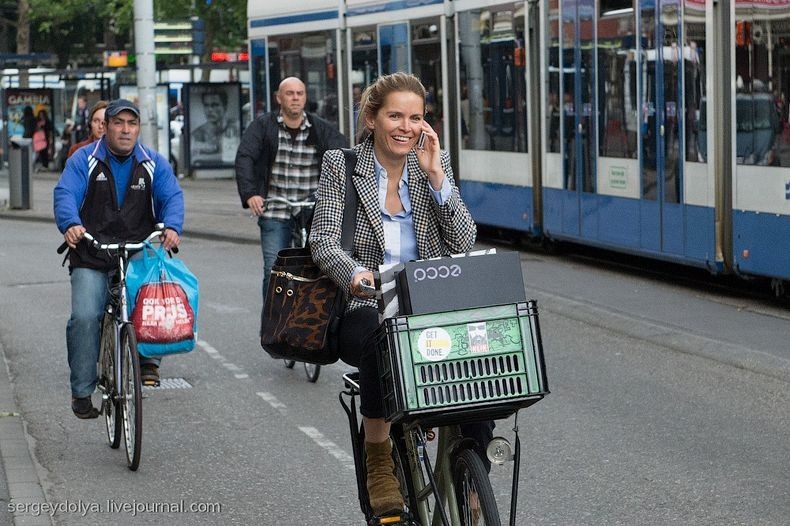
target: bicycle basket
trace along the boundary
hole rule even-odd
[[[501,419],[542,399],[548,392],[536,302],[519,303],[430,314],[401,316],[385,320],[377,334],[380,378],[386,418],[394,422],[419,420],[424,425],[447,425],[478,420]]]

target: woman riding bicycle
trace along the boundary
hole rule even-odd
[[[383,264],[436,257],[469,251],[475,242],[476,226],[454,183],[448,152],[441,151],[438,135],[424,119],[426,90],[416,76],[403,72],[380,77],[364,91],[361,99],[358,127],[361,143],[356,146],[357,162],[352,180],[358,200],[356,223],[352,255],[343,252],[340,239],[346,187],[345,157],[341,150],[328,151],[324,158],[309,242],[314,259],[321,269],[351,296],[339,330],[339,349],[343,361],[360,369],[361,410],[366,440],[367,470],[367,487],[374,515],[403,511],[404,506],[398,482],[394,475],[389,437],[390,425],[384,418],[375,346],[373,334],[379,326],[377,303],[365,295],[360,286],[363,279],[373,284],[372,270]]]

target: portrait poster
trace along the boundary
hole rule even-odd
[[[241,85],[237,83],[195,83],[185,85],[183,95],[185,111],[185,125],[186,132],[183,136],[186,141],[185,149],[190,171],[203,168],[232,168],[242,132],[241,99]]]
[[[168,101],[168,85],[162,84],[158,84],[156,88],[157,143],[156,150],[162,154],[165,158],[171,158],[170,123]],[[119,85],[118,98],[128,100],[134,103],[143,112],[144,108],[140,108],[138,90],[136,85]],[[146,146],[153,147],[153,145],[147,145]]]
[[[45,110],[50,119],[53,120],[53,89],[21,89],[9,88],[4,91],[5,95],[5,101],[4,99],[7,128],[7,137],[17,136],[22,137],[26,136],[32,137],[33,130],[29,129],[27,135],[25,132],[24,116],[26,107],[30,107],[34,120],[41,110]]]

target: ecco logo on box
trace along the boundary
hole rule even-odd
[[[418,268],[414,269],[413,274],[415,281],[419,282],[428,279],[428,280],[443,279],[453,277],[457,277],[461,275],[461,267],[456,264],[448,265],[443,265],[435,267]]]

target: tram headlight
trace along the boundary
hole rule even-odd
[[[513,460],[514,457],[511,445],[508,440],[502,437],[494,437],[489,443],[486,449],[486,457],[494,464],[500,465],[505,463],[505,462]]]

